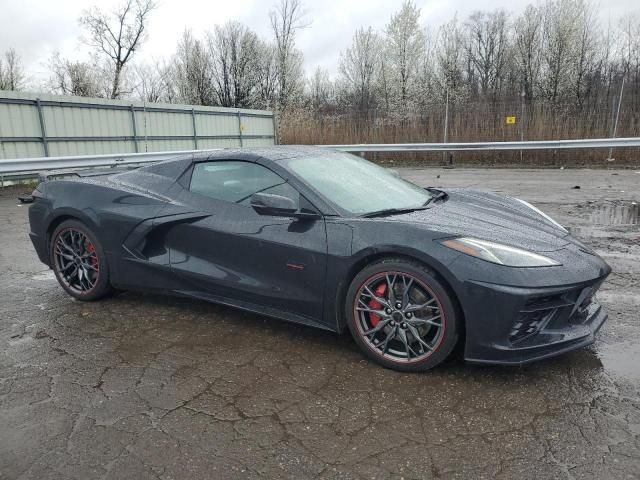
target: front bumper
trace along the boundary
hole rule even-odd
[[[519,365],[561,354],[593,343],[597,332],[607,319],[607,314],[594,295],[608,274],[604,275],[591,281],[561,287],[539,288],[523,288],[472,282],[468,291],[473,298],[485,305],[492,305],[493,309],[482,318],[478,317],[467,323],[467,340],[465,350],[465,359],[472,363]]]

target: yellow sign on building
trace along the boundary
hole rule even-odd
[[[515,124],[516,122],[516,117],[514,116],[506,116],[505,119],[505,123],[508,124]]]

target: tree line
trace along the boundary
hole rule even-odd
[[[85,60],[71,60],[56,52],[48,61],[49,78],[35,88],[58,94],[119,99],[128,98],[148,101],[231,107],[285,108],[301,99],[304,89],[303,54],[295,45],[296,33],[307,25],[300,0],[283,0],[272,8],[269,16],[273,38],[263,39],[242,23],[232,20],[222,25],[216,25],[200,39],[187,29],[181,34],[174,54],[151,63],[137,60],[139,50],[148,39],[148,26],[158,5],[154,0],[126,0],[119,10],[108,14],[98,7],[85,10],[79,20],[84,32],[80,40],[91,48],[91,57]],[[6,67],[0,59],[0,89],[19,90],[30,87],[19,59],[11,48],[6,54]]]
[[[604,114],[601,129],[609,129],[612,103],[625,81],[625,120],[632,131],[639,130],[640,82],[640,14],[630,11],[621,18],[604,21],[590,0],[552,0],[528,5],[519,16],[503,10],[477,11],[462,19],[455,15],[440,27],[426,27],[419,7],[407,0],[379,31],[367,25],[356,28],[350,43],[340,53],[336,76],[321,67],[312,72],[303,72],[303,53],[296,44],[298,34],[311,23],[300,0],[278,0],[269,13],[271,36],[263,39],[237,20],[217,25],[200,38],[186,29],[171,56],[151,63],[139,61],[137,52],[147,40],[147,27],[158,7],[153,0],[127,0],[120,10],[108,15],[96,7],[83,12],[80,22],[84,30],[83,41],[92,47],[92,58],[75,62],[56,53],[49,61],[50,76],[43,87],[52,93],[190,104],[273,109],[281,114],[283,128],[290,128],[292,140],[339,140],[338,132],[348,127],[356,133],[379,126],[416,132],[417,136],[439,131],[445,104],[453,116],[465,111],[470,119],[458,126],[462,129],[471,122],[479,125],[487,114],[502,120],[498,112],[526,110],[530,120],[541,111],[559,120],[571,115]],[[21,89],[27,80],[14,50],[9,50],[0,62],[0,89]]]

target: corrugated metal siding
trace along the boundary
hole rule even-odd
[[[136,123],[140,125],[140,131],[144,134],[145,128],[149,136],[159,135],[170,136],[193,136],[192,118],[190,112],[182,113],[173,113],[148,111],[140,113],[141,120],[136,119]]]
[[[272,113],[267,111],[182,105],[156,104],[77,97],[70,97],[0,91],[0,158],[22,158],[46,156],[36,99],[40,100],[42,117],[45,127],[49,156],[85,155],[115,153],[142,152],[181,150],[198,149],[245,146],[264,146],[274,144],[274,126]],[[194,124],[198,139],[194,139]]]
[[[55,157],[56,156],[95,155],[114,153],[135,153],[133,142],[127,141],[74,141],[72,142],[55,142],[49,144],[49,156]]]
[[[230,148],[235,148],[240,146],[239,140],[233,139],[208,139],[204,140],[200,140],[198,143],[198,147],[202,149]],[[264,141],[261,143],[254,146],[264,146]],[[249,146],[245,140],[245,146]]]
[[[0,104],[0,137],[37,137],[41,136],[37,110],[34,106],[28,105]]]
[[[199,135],[210,135],[210,132],[215,132],[220,135],[239,135],[239,126],[237,114],[230,117],[226,117],[210,115],[196,115],[196,129]]]
[[[244,127],[243,134],[248,135],[273,135],[273,118],[251,117],[242,117],[242,123]]]
[[[250,139],[243,139],[243,147],[259,147],[264,145],[264,140],[262,139],[254,139],[248,138]],[[238,145],[240,144],[236,143],[235,147],[240,146]]]
[[[148,140],[145,142],[139,142],[139,152],[157,152],[177,150],[181,151],[194,149],[194,144],[192,140]],[[201,141],[198,141],[198,149],[203,149],[204,147],[200,145]]]
[[[27,158],[44,157],[44,150],[43,146],[40,142],[36,143],[32,142],[22,142],[18,143],[14,142],[0,142],[0,160],[3,158]]]

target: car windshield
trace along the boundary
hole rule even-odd
[[[339,207],[355,215],[363,215],[389,209],[409,209],[422,207],[432,196],[430,192],[397,176],[391,171],[359,157],[346,153],[336,152],[317,156],[300,157],[287,160],[288,168],[318,192]]]

